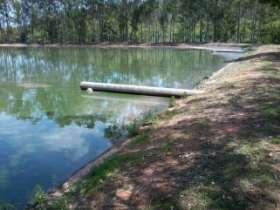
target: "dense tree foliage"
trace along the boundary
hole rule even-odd
[[[0,42],[48,43],[95,43],[108,41],[111,42],[130,42],[137,43],[148,42],[152,43],[169,42],[179,42],[200,43],[214,41],[265,43],[280,43],[280,5],[279,0],[235,0],[231,1],[225,0],[0,0]]]

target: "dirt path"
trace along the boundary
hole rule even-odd
[[[57,198],[52,197],[50,209],[60,209],[64,208],[77,209],[145,209],[248,209],[260,210],[271,209],[280,209],[280,51],[279,46],[262,46],[255,51],[247,58],[230,65],[199,86],[205,93],[177,101],[174,107],[157,117],[150,119],[148,123],[140,128],[137,135],[117,153],[96,168],[84,179],[71,186],[68,186],[68,192],[57,196]],[[257,53],[266,53],[259,57]]]

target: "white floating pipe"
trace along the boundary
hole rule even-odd
[[[157,96],[166,97],[173,97],[171,96],[177,97],[181,97],[189,95],[198,94],[203,92],[204,91],[196,90],[188,90],[184,89],[166,88],[155,87],[141,86],[130,85],[116,84],[111,84],[103,83],[87,82],[84,81],[80,83],[80,86],[81,90],[86,90],[91,89],[94,91],[114,92],[121,93],[125,93],[143,95]]]

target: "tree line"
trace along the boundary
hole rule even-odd
[[[280,0],[234,0],[230,1],[226,0],[0,0],[0,42],[5,43],[19,42],[24,43],[52,43],[87,44],[105,42],[153,43],[176,43],[180,42],[193,43],[218,42],[237,42],[260,43],[280,43]]]

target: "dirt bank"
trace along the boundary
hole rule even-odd
[[[42,45],[36,44],[0,44],[0,48],[26,48],[30,47],[39,48],[43,47],[52,48],[63,48],[61,47],[69,48],[73,47],[74,48],[165,48],[186,49],[193,49],[206,50],[218,52],[244,52],[243,48],[249,47],[251,45],[245,44],[223,43],[217,43],[199,44],[193,45],[195,44],[165,44],[167,43],[159,44],[149,44],[147,43],[143,44],[139,44],[117,43],[109,43],[105,42],[107,43],[94,44],[90,45],[85,45],[63,44],[46,44]]]
[[[205,93],[177,101],[174,107],[156,117],[152,118],[139,129],[136,136],[130,140],[115,154],[91,170],[87,176],[81,180],[77,179],[75,184],[64,186],[59,193],[52,194],[49,198],[50,205],[46,205],[51,209],[60,209],[64,208],[75,209],[197,209],[280,209],[280,46],[260,46],[245,57],[214,74],[211,78],[199,86]]]

